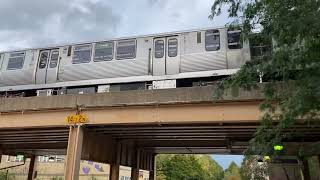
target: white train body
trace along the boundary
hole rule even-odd
[[[228,31],[227,28],[211,28],[197,30],[171,33],[167,33],[135,37],[113,39],[101,41],[34,49],[0,53],[0,92],[29,90],[34,89],[46,89],[78,86],[101,85],[108,85],[118,83],[143,82],[149,82],[165,80],[175,80],[179,79],[207,77],[223,75],[229,75],[236,72],[246,61],[250,60],[250,51],[248,41],[240,42],[240,31]]]

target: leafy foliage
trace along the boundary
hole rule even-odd
[[[272,40],[272,52],[265,55],[260,58],[253,59],[242,67],[238,73],[223,81],[220,86],[221,91],[230,87],[239,87],[247,89],[255,88],[259,80],[259,75],[263,75],[264,80],[269,82],[264,87],[265,100],[261,107],[265,114],[262,118],[262,125],[257,131],[254,138],[251,142],[251,146],[248,153],[261,154],[274,154],[272,148],[274,144],[280,143],[286,141],[295,136],[293,132],[284,131],[288,128],[291,128],[302,119],[312,122],[319,122],[320,98],[320,18],[320,1],[314,0],[215,0],[211,10],[210,18],[220,15],[222,7],[227,4],[229,16],[236,19],[229,26],[235,26],[242,24],[243,33],[245,38],[253,38],[253,41],[259,39],[265,42]],[[253,31],[259,31],[259,35],[251,36]],[[273,123],[275,120],[280,123],[277,124]]]
[[[227,169],[226,169],[224,173],[224,177],[223,180],[241,180],[240,171],[240,169],[235,162],[232,161]]]
[[[259,158],[258,156],[245,156],[245,157],[242,163],[240,172],[242,180],[251,180],[252,178],[256,180],[265,180],[268,175],[268,164],[265,162],[258,162]]]
[[[222,167],[217,164],[209,155],[157,155],[157,179],[162,180],[166,179],[175,180],[221,180],[223,176],[223,171]]]
[[[205,173],[206,178],[210,177],[210,180],[220,180],[223,176],[223,170],[221,166],[208,155],[196,155],[198,162],[201,166]]]

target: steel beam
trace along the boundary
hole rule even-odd
[[[82,149],[83,140],[84,132],[83,128],[79,125],[75,126],[70,126],[69,138],[68,145],[66,160],[65,173],[65,180],[79,180],[79,176],[80,164]]]
[[[65,142],[32,142],[22,143],[6,144],[2,144],[3,151],[4,150],[13,150],[18,149],[16,150],[31,149],[67,149],[68,142],[67,141]]]
[[[54,136],[29,136],[13,137],[0,137],[0,142],[11,142],[20,141],[37,140],[61,140],[61,139],[63,140],[68,139],[68,136],[62,135],[58,135]]]
[[[2,139],[11,138],[15,138],[30,137],[44,137],[42,136],[51,137],[60,136],[61,138],[61,136],[65,137],[69,137],[68,136],[69,133],[67,132],[65,133],[57,133],[51,134],[46,133],[32,134],[20,134],[12,135],[14,134],[10,135],[0,135],[1,140]]]
[[[68,142],[68,138],[64,139],[56,140],[40,139],[35,140],[37,141],[33,140],[27,141],[26,140],[22,141],[9,142],[1,143],[2,146],[13,145],[13,146],[16,145],[31,144],[56,144]]]
[[[226,129],[228,128],[221,130],[223,129],[214,129],[202,130],[196,129],[182,130],[184,129],[178,130],[169,130],[165,128],[161,129],[163,130],[149,130],[131,131],[130,129],[121,131],[97,131],[100,133],[114,135],[123,135],[142,134],[148,135],[151,134],[161,134],[174,133],[181,134],[186,133],[190,134],[209,133],[217,134],[230,133],[230,132],[235,133],[253,133],[257,130],[255,129],[245,129],[245,128],[240,130]]]
[[[93,128],[98,132],[102,131],[105,132],[122,131],[157,131],[174,130],[178,131],[185,130],[219,130],[238,129],[242,130],[251,129],[255,129],[260,126],[258,121],[256,125],[252,125],[254,123],[250,123],[251,125],[246,125],[248,124],[243,122],[241,126],[229,123],[198,123],[194,122],[191,126],[187,124],[180,124],[182,125],[176,124],[175,125],[169,124],[160,124],[157,126],[151,124],[146,124],[142,126],[140,125],[136,125],[132,124],[130,127],[122,125],[99,126],[96,127],[94,125]]]
[[[46,128],[47,129],[40,128],[42,129],[32,129],[34,128],[22,129],[17,130],[11,129],[3,129],[0,131],[0,135],[8,135],[25,134],[35,134],[44,133],[48,134],[55,133],[69,133],[69,129],[67,128],[62,128],[56,129],[58,128],[51,128],[50,126],[50,129]]]

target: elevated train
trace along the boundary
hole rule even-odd
[[[111,39],[99,41],[42,48],[29,49],[7,52],[0,52],[0,93],[3,97],[22,93],[24,96],[43,95],[71,94],[80,93],[90,93],[136,89],[153,89],[195,85],[197,82],[213,80],[218,77],[230,75],[236,72],[245,62],[250,60],[250,51],[249,42],[240,38],[241,30],[231,30],[224,27],[220,28],[211,28],[169,33],[123,38]]]

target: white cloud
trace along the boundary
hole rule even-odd
[[[219,17],[214,21],[210,21],[208,17],[213,0],[137,0],[133,1],[123,0],[67,0],[30,0],[26,1],[16,0],[0,0],[0,15],[1,19],[0,28],[0,51],[5,50],[28,47],[39,47],[53,44],[62,43],[80,42],[90,40],[104,39],[112,37],[130,36],[163,32],[182,30],[219,25],[220,26],[226,24],[226,16]]]

